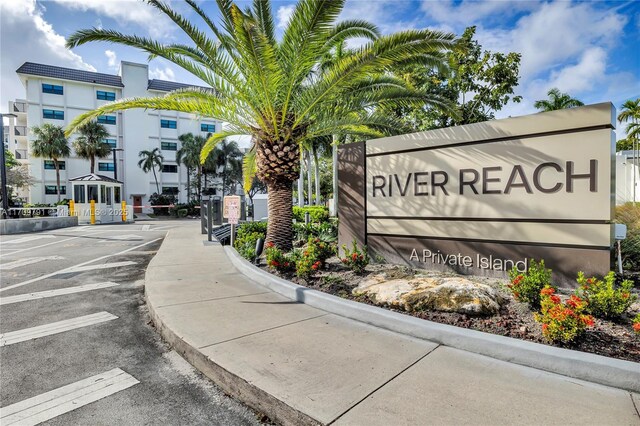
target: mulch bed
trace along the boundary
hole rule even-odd
[[[408,312],[386,307],[387,309],[431,321],[534,342],[616,358],[640,363],[640,337],[632,331],[632,319],[640,310],[640,302],[636,302],[630,309],[630,313],[616,321],[595,319],[595,326],[591,328],[579,339],[567,345],[549,343],[542,336],[540,324],[534,321],[534,314],[527,305],[516,301],[507,290],[505,281],[484,277],[466,277],[464,277],[499,289],[507,301],[501,308],[498,314],[491,316],[472,316],[454,313],[431,311]],[[383,272],[390,273],[406,270],[404,267],[391,265],[369,265],[366,272],[359,276],[343,267],[337,259],[330,259],[325,270],[318,273],[308,281],[300,279],[293,274],[280,274],[261,265],[264,270],[300,285],[359,302],[374,305],[367,297],[355,297],[350,291],[370,275]],[[571,289],[560,289],[558,293],[567,295],[571,293]],[[440,274],[444,276],[455,276],[455,274]],[[640,293],[636,287],[635,294]],[[428,274],[435,274],[431,270]]]

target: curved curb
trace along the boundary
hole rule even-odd
[[[429,321],[381,308],[345,299],[295,284],[275,276],[258,268],[243,258],[232,248],[226,246],[225,251],[235,267],[250,279],[288,298],[322,310],[388,330],[505,361],[591,382],[635,392],[640,392],[640,364],[577,351],[550,346]]]

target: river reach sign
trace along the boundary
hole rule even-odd
[[[339,192],[340,244],[349,244],[353,238],[390,262],[399,262],[426,269],[448,270],[479,275],[504,276],[513,266],[525,271],[531,258],[542,259],[555,271],[557,280],[570,285],[579,269],[586,273],[603,274],[609,270],[614,198],[614,136],[615,110],[609,102],[589,106],[379,139],[342,146],[339,153]]]

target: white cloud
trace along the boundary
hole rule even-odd
[[[149,32],[150,36],[155,38],[168,36],[172,33],[175,27],[171,21],[163,14],[152,6],[136,0],[51,0],[71,10],[92,11],[115,20],[121,24],[125,24],[129,23],[139,25]]]
[[[562,92],[577,93],[593,90],[605,77],[607,57],[605,50],[599,47],[594,47],[585,51],[579,62],[574,65],[568,65],[558,71],[553,71],[550,76],[547,86],[548,88],[555,87],[559,88]]]
[[[528,11],[536,8],[538,3],[533,1],[502,1],[492,0],[488,1],[466,0],[456,3],[452,0],[423,0],[420,9],[440,24],[451,26],[461,26],[465,27],[478,24],[487,19],[497,18],[503,20],[507,17],[512,16],[523,11]]]
[[[280,6],[277,10],[276,14],[277,18],[277,27],[284,29],[287,25],[295,9],[295,5],[290,5],[286,6]]]
[[[84,61],[82,57],[65,48],[65,38],[55,32],[51,25],[43,18],[42,9],[36,4],[35,0],[13,0],[0,2],[0,22],[1,56],[0,73],[2,85],[0,92],[0,108],[6,107],[7,101],[25,97],[24,88],[15,72],[24,62],[31,61],[92,71],[97,71],[94,67]]]
[[[117,56],[115,52],[111,50],[105,50],[105,52],[104,52],[108,59],[108,66],[113,69],[116,70],[118,69],[118,65]]]
[[[153,69],[150,69],[149,74],[150,79],[158,79],[162,80],[175,81],[175,73],[170,67],[160,68],[157,67]]]

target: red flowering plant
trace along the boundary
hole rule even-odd
[[[512,293],[515,299],[521,302],[528,303],[532,308],[536,309],[540,307],[540,299],[541,291],[545,286],[556,287],[551,285],[551,276],[552,270],[545,268],[544,260],[537,262],[531,258],[527,271],[523,272],[514,267],[509,273],[511,282],[508,286]]]
[[[633,329],[636,334],[640,335],[640,313],[638,314],[637,314],[633,321]]]
[[[282,273],[289,272],[293,272],[295,265],[295,260],[291,254],[286,254],[276,247],[272,242],[268,242],[265,246],[265,255],[268,267]]]
[[[360,249],[358,248],[356,240],[354,238],[352,245],[352,250],[349,250],[346,245],[341,246],[345,256],[341,258],[341,262],[352,270],[357,274],[362,274],[365,270],[370,261],[367,250],[366,246],[364,246]]]
[[[597,317],[609,319],[619,317],[625,313],[638,297],[630,292],[634,284],[629,280],[623,280],[618,287],[615,283],[615,276],[614,272],[610,272],[602,279],[598,279],[594,277],[588,278],[580,271],[577,280],[580,287],[575,293],[584,299],[588,302],[587,312]]]
[[[549,286],[545,286],[540,292],[541,300],[541,312],[535,314],[535,321],[542,323],[542,334],[548,341],[567,343],[571,342],[584,333],[587,327],[591,327],[595,324],[593,317],[584,313],[588,305],[587,302],[576,295],[572,295],[569,299],[563,302],[559,296],[555,294],[555,289]]]

